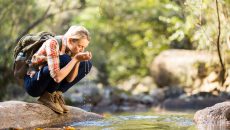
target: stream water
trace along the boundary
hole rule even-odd
[[[131,112],[127,113],[123,113],[110,115],[111,114],[104,114],[105,118],[105,119],[102,120],[92,121],[74,122],[70,124],[65,124],[68,126],[74,127],[75,129],[86,130],[195,130],[197,129],[193,121],[193,113],[163,113],[156,113],[150,112],[138,113]],[[87,72],[88,70],[89,72],[89,65],[85,63],[85,76]],[[86,78],[83,85],[88,86],[89,84],[89,79]]]
[[[71,126],[77,129],[84,130],[195,130],[197,129],[192,119],[193,119],[193,114],[177,113],[156,113],[146,112],[144,113],[127,113],[117,114],[113,115],[105,114],[105,119],[96,121],[93,121],[75,122],[68,125]]]

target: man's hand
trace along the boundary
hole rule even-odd
[[[82,52],[78,53],[73,57],[75,58],[79,61],[84,61],[89,60],[93,57],[92,56],[91,52],[87,52],[89,51],[86,52]]]

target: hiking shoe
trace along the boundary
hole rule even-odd
[[[68,113],[69,111],[69,110],[65,104],[64,97],[63,99],[62,92],[61,91],[57,91],[56,94],[58,101],[63,110],[63,112]]]
[[[63,109],[62,108],[59,104],[56,94],[56,92],[52,93],[52,94],[47,92],[44,92],[44,94],[40,96],[39,100],[38,98],[38,102],[46,106],[56,112],[60,114],[64,113],[63,112]]]

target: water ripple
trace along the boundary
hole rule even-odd
[[[145,130],[152,129],[160,129],[164,130],[169,129],[179,129],[187,127],[194,127],[195,125],[191,119],[187,117],[179,115],[153,115],[120,115],[116,116],[113,116],[108,118],[102,119],[104,120],[93,121],[75,122],[71,124],[71,126],[76,127],[80,127],[88,130],[89,129],[93,129],[112,130],[116,130],[141,129]]]

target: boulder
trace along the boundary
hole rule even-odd
[[[68,91],[64,93],[64,97],[68,104],[70,104],[74,106],[81,106],[85,104],[85,103],[89,103],[94,106],[95,105],[101,101],[103,97],[103,89],[102,89],[96,84],[94,82],[86,81],[86,79],[84,79],[82,81],[69,89]],[[85,80],[85,82],[83,81]]]
[[[206,71],[207,64],[209,65],[211,64],[218,63],[218,58],[216,53],[213,53],[205,51],[184,50],[180,49],[181,50],[175,49],[170,49],[172,50],[167,50],[162,52],[156,57],[152,63],[150,68],[152,76],[153,76],[155,81],[158,86],[162,87],[167,86],[171,86],[171,85],[175,86],[179,85],[180,86],[193,86],[194,82],[194,78],[203,78],[208,75],[207,74],[207,69]]]
[[[126,80],[122,82],[118,83],[117,88],[124,91],[128,91],[131,92],[132,95],[137,95],[143,93],[147,93],[151,90],[155,88],[156,88],[156,86],[152,77],[150,76],[146,76],[142,78],[141,78],[137,76],[132,76],[130,77]]]
[[[224,99],[217,97],[206,97],[208,98],[204,97],[205,98],[200,97],[198,98],[192,98],[176,99],[178,98],[174,99],[167,99],[161,104],[161,108],[165,109],[166,110],[177,110],[175,111],[180,110],[178,111],[183,110],[197,110],[207,107],[209,107],[217,103],[222,102],[227,100],[225,99]]]
[[[89,112],[87,112],[81,109],[74,107],[69,106],[67,107],[71,110],[70,111],[69,113],[59,114],[56,113],[47,107],[43,105],[35,103],[28,103],[20,101],[8,101],[4,102],[0,102],[0,117],[1,121],[0,122],[0,129],[17,128],[21,128],[25,129],[32,128],[43,127],[56,126],[60,126],[66,123],[76,122],[89,120],[93,120],[102,119],[103,117],[97,114]]]
[[[230,125],[230,101],[225,101],[227,102],[218,103],[211,107],[208,107],[204,109],[200,110],[195,113],[194,118],[195,123],[199,126],[204,125],[209,125],[215,126],[213,125],[224,126],[229,127]]]
[[[185,93],[183,89],[183,88],[176,86],[173,86],[169,87],[165,87],[163,91],[164,91],[165,96],[166,100],[168,98],[177,98]]]
[[[150,96],[154,99],[159,102],[162,102],[165,98],[165,93],[163,89],[159,88],[154,88],[156,89],[152,89],[149,93]]]

